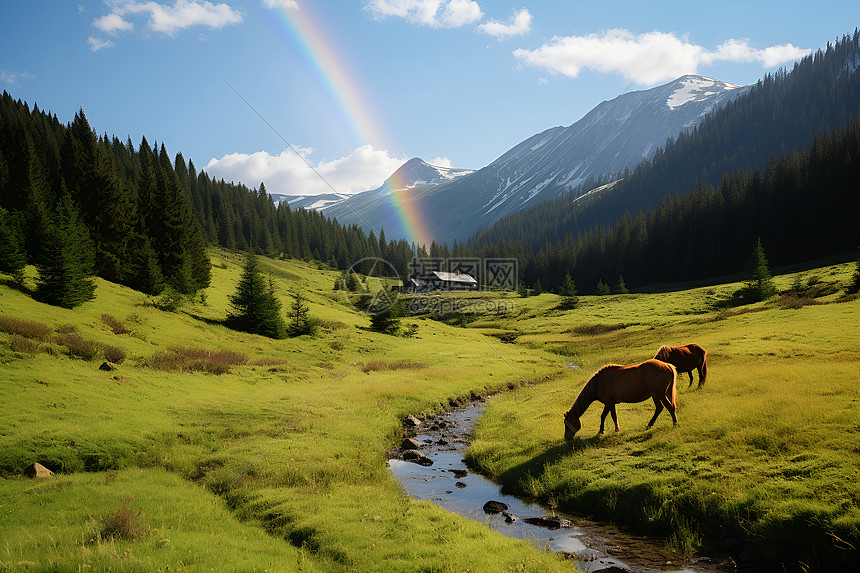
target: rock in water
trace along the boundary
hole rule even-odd
[[[508,507],[505,503],[498,501],[492,500],[485,503],[483,507],[484,512],[490,514],[495,514],[507,511]]]
[[[533,517],[525,518],[524,521],[531,525],[548,528],[552,530],[562,528],[568,528],[572,526],[570,520],[558,516],[552,515],[553,516]]]
[[[421,447],[421,443],[414,438],[405,438],[401,444],[401,450],[416,450]]]

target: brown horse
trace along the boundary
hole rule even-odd
[[[677,425],[676,413],[676,370],[673,365],[654,359],[650,359],[640,364],[631,366],[607,365],[598,370],[585,385],[573,405],[565,415],[565,440],[570,441],[581,427],[580,417],[595,399],[602,402],[604,407],[601,417],[600,434],[604,432],[604,422],[607,414],[611,413],[616,432],[620,431],[615,407],[616,403],[637,403],[652,398],[655,405],[655,412],[647,427],[652,427],[664,407],[670,412],[673,421],[673,425]]]
[[[678,373],[688,373],[690,380],[689,388],[693,382],[693,376],[692,372],[694,369],[698,371],[699,381],[697,388],[701,389],[704,385],[707,377],[707,369],[706,350],[698,344],[689,344],[676,347],[665,345],[660,348],[654,358],[674,365]]]

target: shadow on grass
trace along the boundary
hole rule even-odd
[[[0,276],[0,285],[4,286],[17,291],[23,294],[31,297],[35,295],[35,290],[28,287],[19,280],[17,280],[13,277]]]

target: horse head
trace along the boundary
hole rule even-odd
[[[571,409],[564,415],[565,426],[564,439],[567,441],[572,441],[575,435],[581,428],[581,423],[579,417],[573,414]]]

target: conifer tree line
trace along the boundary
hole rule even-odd
[[[560,286],[569,271],[584,292],[595,293],[600,283],[631,285],[690,280],[735,273],[743,270],[760,237],[771,263],[781,266],[860,248],[860,226],[856,223],[860,209],[860,123],[859,119],[846,129],[816,138],[807,151],[768,160],[764,168],[739,169],[725,175],[716,189],[703,183],[687,193],[666,197],[655,208],[633,214],[626,210],[612,225],[596,224],[590,229],[556,242],[547,241],[533,253],[514,239],[470,251],[467,246],[462,249],[478,256],[515,256],[519,258],[521,275],[527,283]]]
[[[293,210],[284,202],[276,206],[263,184],[257,189],[212,178],[178,153],[171,159],[163,143],[149,143],[144,136],[137,147],[131,141],[94,133],[81,109],[69,125],[61,124],[56,116],[15,99],[5,90],[0,98],[0,270],[19,275],[26,263],[35,264],[39,270],[39,291],[46,301],[72,307],[94,296],[91,274],[155,295],[168,287],[182,294],[192,294],[210,283],[210,264],[205,250],[208,244],[265,255],[316,260],[344,270],[369,256],[388,259],[403,275],[418,246],[404,241],[387,240],[383,232],[366,234],[358,225],[344,226],[315,211]],[[61,295],[57,289],[65,285],[77,295]]]
[[[623,177],[610,191],[576,201],[581,189],[505,218],[471,238],[460,250],[479,256],[506,256],[520,259],[520,275],[529,285],[540,279],[544,287],[557,288],[569,270],[584,292],[594,292],[599,281],[613,284],[622,273],[627,285],[638,286],[653,282],[699,278],[740,271],[759,235],[773,264],[783,265],[860,247],[855,219],[858,205],[856,124],[860,110],[860,30],[795,63],[793,71],[771,74],[722,109],[715,111],[691,132],[686,132]]]

